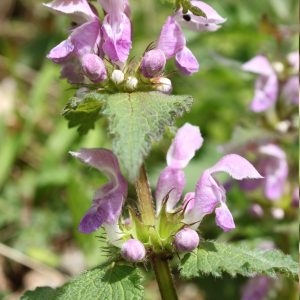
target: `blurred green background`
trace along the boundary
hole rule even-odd
[[[42,6],[42,1],[32,0],[1,0],[0,6],[0,233],[0,299],[17,299],[24,289],[31,288],[40,282],[49,285],[61,284],[66,278],[77,274],[87,267],[95,266],[105,259],[107,254],[101,252],[101,231],[93,235],[82,235],[76,230],[80,219],[89,206],[95,189],[106,180],[101,174],[75,161],[67,152],[82,147],[110,147],[110,141],[106,134],[104,122],[100,120],[95,129],[84,136],[79,136],[76,129],[68,129],[67,123],[60,114],[68,99],[74,92],[71,86],[59,78],[59,67],[45,58],[48,51],[67,36],[70,23],[67,17],[55,15]],[[239,65],[259,53],[266,53],[274,60],[283,60],[287,53],[298,50],[298,1],[290,0],[241,1],[227,0],[220,1],[212,0],[207,3],[212,5],[227,21],[219,31],[211,33],[187,33],[188,45],[200,62],[201,68],[200,72],[188,78],[175,73],[171,76],[175,94],[191,94],[195,99],[192,110],[177,122],[179,126],[187,121],[200,127],[205,141],[204,145],[186,171],[188,180],[186,191],[192,190],[202,170],[211,165],[221,156],[218,146],[228,142],[235,126],[245,124],[259,124],[257,115],[249,112],[248,107],[253,95],[254,76],[241,71]],[[251,219],[248,215],[249,199],[237,188],[233,188],[228,197],[230,207],[240,228],[233,233],[223,234],[214,224],[213,215],[205,221],[202,230],[204,238],[217,238],[221,240],[269,240],[296,257],[298,236],[296,222],[297,214],[288,211],[286,219],[279,221],[269,218],[264,221]],[[162,24],[173,8],[168,2],[131,0],[133,20],[133,47],[132,56],[140,56],[148,45],[158,37]],[[221,299],[240,299],[241,288],[247,279],[223,277],[223,279],[209,278],[200,279],[186,286],[178,281],[181,290],[181,299]],[[155,145],[146,163],[154,187],[159,171],[165,166],[165,154],[170,143],[171,134],[167,133],[164,140]],[[297,164],[297,145],[287,145],[291,152],[290,163]],[[148,299],[154,299],[155,284],[148,273],[147,288],[152,291]],[[275,293],[274,299],[282,299],[282,291],[291,283],[283,283],[281,291]],[[276,41],[274,30],[284,32],[282,41]],[[167,72],[173,73],[174,67],[171,61]],[[184,293],[184,289],[190,289],[187,297]],[[135,198],[132,190],[129,198]]]

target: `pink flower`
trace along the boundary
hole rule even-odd
[[[84,233],[89,233],[98,229],[102,224],[115,225],[121,213],[123,204],[127,196],[127,183],[125,179],[121,174],[118,161],[115,155],[109,150],[98,148],[100,149],[82,149],[77,152],[69,152],[74,156],[79,159],[84,163],[101,171],[108,177],[109,181],[95,192],[92,206],[85,215],[81,221],[79,226],[79,230]]]
[[[102,47],[105,54],[114,62],[119,62],[124,63],[127,59],[132,45],[131,38],[131,24],[129,19],[125,12],[128,11],[128,2],[123,0],[100,0],[101,5],[107,14],[104,19],[102,28],[104,41]]]
[[[206,15],[206,17],[196,16],[189,11],[184,15],[181,9],[176,12],[173,16],[169,16],[162,28],[159,39],[157,44],[157,48],[163,51],[167,59],[175,57],[175,62],[178,69],[183,75],[191,75],[199,70],[199,63],[193,54],[186,46],[186,40],[182,30],[181,26],[186,27],[185,26],[192,30],[200,32],[203,31],[214,31],[218,29],[221,23],[225,22],[225,19],[220,16],[212,7],[201,1],[191,1],[191,4],[201,9]]]
[[[89,72],[86,64],[85,55],[90,54],[98,56],[98,48],[101,40],[100,29],[101,25],[97,18],[85,23],[74,29],[68,39],[62,42],[51,50],[46,56],[54,62],[62,65],[62,72],[61,70],[62,77],[67,78],[70,83],[82,83],[84,80],[84,76],[91,77],[90,79],[94,81],[95,77],[104,78],[106,73],[104,66],[97,70],[100,74],[92,74]],[[96,60],[99,67],[101,58],[100,57]]]
[[[257,55],[249,61],[242,65],[242,69],[246,71],[254,73],[260,75],[256,81],[255,86],[255,94],[253,99],[250,105],[250,109],[255,112],[261,112],[265,111],[270,108],[275,104],[278,94],[278,81],[277,76],[275,72],[270,63],[266,57],[262,55]]]
[[[96,16],[92,10],[87,0],[55,0],[51,2],[44,4],[47,7],[55,11],[63,14],[70,15],[73,21],[77,22],[80,24],[91,20],[96,17]]]
[[[195,192],[187,193],[183,201],[184,217],[184,222],[195,230],[205,215],[215,212],[216,216],[216,224],[225,231],[231,230],[235,227],[233,218],[226,204],[226,196],[224,188],[218,182],[213,175],[219,172],[225,172],[235,179],[240,180],[246,178],[263,178],[250,163],[242,157],[236,154],[229,154],[220,159],[214,166],[204,171],[198,180]],[[198,128],[189,124],[186,124],[179,129],[169,149],[167,156],[167,166],[161,173],[157,185],[156,194],[157,214],[161,209],[163,200],[167,198],[167,211],[172,212],[179,201],[182,194],[185,182],[185,176],[183,170],[192,158],[197,150],[201,147],[203,140]]]

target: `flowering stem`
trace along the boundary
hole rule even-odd
[[[141,216],[142,222],[146,225],[154,225],[155,221],[155,215],[153,206],[153,202],[150,188],[149,183],[147,176],[146,170],[144,165],[142,165],[140,171],[140,173],[138,179],[136,183],[136,190],[138,198],[139,205],[139,209]]]
[[[142,222],[146,225],[155,226],[155,214],[154,210],[152,197],[145,167],[146,166],[142,165],[138,179],[136,183],[136,190],[138,198],[139,205],[139,209],[141,216]],[[156,277],[161,295],[162,300],[178,300],[167,259],[162,258],[159,254],[155,254],[152,257],[152,264]]]
[[[167,259],[163,259],[163,258],[155,254],[152,258],[152,265],[155,273],[159,288],[162,300],[176,300],[178,299],[171,274],[169,265]]]

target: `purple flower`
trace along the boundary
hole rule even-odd
[[[190,160],[194,155],[196,150],[197,150],[201,147],[203,140],[199,128],[188,123],[187,123],[179,129],[167,153],[167,166],[161,173],[158,180],[156,191],[156,204],[157,214],[160,211],[163,199],[168,195],[167,210],[172,211],[180,199],[185,183],[185,176],[183,170],[188,164]]]
[[[272,144],[268,144],[263,146],[259,147],[259,152],[263,157],[258,169],[264,177],[263,181],[264,183],[264,189],[265,195],[268,199],[272,200],[276,200],[280,198],[284,192],[284,187],[287,179],[288,173],[288,167],[286,155],[282,149],[276,145]]]
[[[213,176],[214,173],[225,172],[235,179],[240,180],[246,178],[261,178],[261,176],[252,165],[252,164],[242,157],[236,154],[228,154],[222,158],[212,167],[204,171],[197,183],[195,193],[195,197],[193,205],[185,214],[185,223],[192,224],[201,221],[204,216],[215,211],[216,217],[216,224],[225,231],[228,231],[235,228],[233,218],[226,204],[226,197],[225,190]]]
[[[121,174],[118,161],[115,155],[109,150],[98,148],[100,149],[82,149],[78,152],[69,152],[74,156],[83,162],[103,172],[108,177],[109,181],[95,192],[92,206],[85,215],[81,221],[79,226],[79,230],[84,233],[89,233],[98,229],[103,224],[111,225],[116,223],[120,215],[123,204],[127,195],[127,183],[125,179]]]
[[[203,217],[215,211],[216,217],[216,224],[225,231],[231,230],[235,227],[233,218],[226,204],[226,197],[224,189],[212,175],[219,172],[226,172],[235,179],[240,180],[246,178],[262,178],[253,166],[244,158],[236,154],[229,154],[220,159],[214,166],[204,171],[197,183],[195,191],[187,194],[183,201],[184,218],[183,222],[191,226],[193,229],[197,228]],[[167,154],[167,166],[161,173],[157,185],[156,193],[157,213],[159,213],[163,201],[167,201],[167,211],[173,211],[180,199],[185,183],[185,176],[183,170],[187,165],[197,150],[201,147],[203,140],[198,128],[189,124],[186,124],[179,129],[171,145]]]
[[[102,48],[105,54],[114,62],[119,62],[124,63],[127,59],[132,45],[131,38],[131,24],[129,19],[127,15],[124,13],[128,11],[128,2],[123,0],[100,0],[101,5],[107,14],[104,19],[102,28],[104,41],[103,42]]]
[[[278,80],[275,72],[270,63],[266,57],[262,55],[257,55],[249,61],[242,65],[242,69],[246,71],[254,73],[260,75],[256,81],[255,86],[255,94],[253,99],[250,105],[250,109],[255,112],[262,112],[268,109],[274,105],[276,101],[278,92]]]
[[[199,65],[197,60],[192,53],[186,46],[186,41],[183,33],[179,25],[175,20],[174,17],[169,17],[165,23],[162,28],[161,33],[157,45],[157,49],[160,49],[165,55],[167,59],[175,57],[176,64],[179,70],[185,75],[189,75],[199,70]]]
[[[275,282],[273,278],[263,275],[258,275],[253,278],[249,279],[243,289],[242,294],[242,300],[262,300],[266,299],[266,298],[273,287]]]
[[[101,38],[100,33],[100,23],[97,19],[93,19],[93,20],[85,23],[73,30],[71,34],[68,39],[62,42],[51,50],[47,56],[50,59],[54,62],[62,65],[62,72],[61,70],[62,77],[67,78],[69,82],[74,83],[81,83],[84,79],[84,75],[92,76],[91,80],[95,79],[96,75],[89,72],[87,74],[86,62],[84,62],[84,56],[87,54],[97,54]],[[98,74],[98,77],[103,77],[103,70],[99,71],[99,67],[98,70],[101,74]],[[98,68],[99,66],[99,60],[102,58],[97,59]],[[83,70],[83,64],[86,67]]]
[[[54,1],[44,4],[47,7],[57,12],[69,15],[72,17],[73,21],[77,22],[80,24],[85,23],[83,22],[89,21],[96,17],[96,16],[89,5],[87,0],[54,0]]]
[[[191,1],[192,5],[199,8],[206,14],[206,17],[202,16],[195,16],[192,12],[188,11],[187,13],[183,14],[182,9],[178,10],[174,16],[176,20],[181,26],[186,27],[191,30],[199,32],[204,31],[215,31],[220,28],[220,24],[224,23],[227,19],[222,18],[212,7],[205,3],[201,1]]]
[[[287,80],[282,89],[281,96],[288,102],[297,105],[299,105],[299,79],[298,75],[293,75],[295,76],[292,76]]]

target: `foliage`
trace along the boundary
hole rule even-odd
[[[88,299],[96,299],[100,300],[103,299],[112,300],[116,299],[125,300],[129,299],[136,300],[142,299],[143,295],[143,287],[140,282],[142,278],[137,268],[131,266],[115,264],[116,263],[109,263],[85,272],[73,280],[59,288],[55,289],[47,288],[38,288],[34,291],[27,292],[20,298],[23,300],[32,300],[44,298],[51,300],[51,299],[70,300],[79,300],[83,298]]]
[[[233,244],[229,244],[207,241],[202,243],[199,249],[192,253],[186,254],[182,261],[180,268],[181,275],[186,278],[191,278],[210,274],[217,277],[223,276],[223,273],[227,273],[234,277],[238,274],[249,277],[261,274],[265,275],[274,276],[278,273],[293,277],[298,277],[298,264],[289,257],[277,250],[251,250],[245,247],[237,246]]]
[[[97,93],[89,93],[82,99],[72,98],[64,110],[63,114],[69,121],[69,127],[78,126],[79,133],[85,133],[94,126],[95,121],[103,115],[109,120],[109,132],[113,137],[113,148],[114,152],[118,157],[130,181],[134,182],[138,174],[141,164],[150,151],[153,143],[159,141],[167,126],[174,126],[175,118],[180,116],[192,106],[192,98],[188,96],[169,96],[155,91],[150,93],[119,93],[110,95]]]

